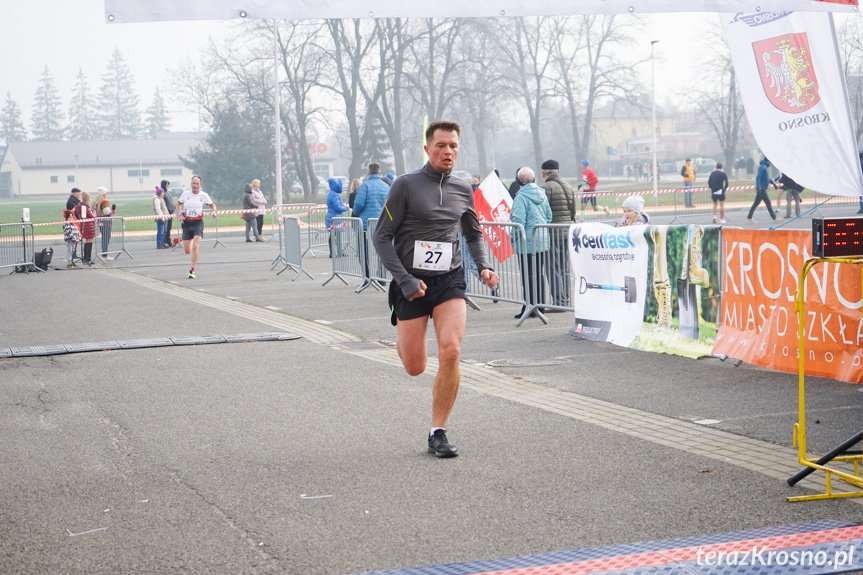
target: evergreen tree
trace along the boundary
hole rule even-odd
[[[64,117],[61,108],[61,100],[52,76],[47,66],[44,69],[38,85],[34,99],[32,115],[32,131],[36,140],[43,140],[54,141],[62,139]]]
[[[133,139],[139,137],[141,121],[139,108],[139,99],[134,88],[134,79],[128,66],[119,48],[115,48],[109,61],[106,71],[101,78],[102,84],[98,99],[99,106],[100,134],[103,139]]]
[[[7,97],[0,114],[0,139],[6,143],[26,141],[27,137],[27,132],[21,120],[21,110],[17,103],[13,100],[10,92],[7,92]]]
[[[379,119],[376,115],[370,114],[367,116],[369,124],[365,131],[365,163],[376,162],[380,164],[382,168],[382,175],[387,171],[392,163],[392,153],[387,136]]]
[[[66,132],[69,139],[78,141],[83,140],[95,140],[98,135],[98,129],[96,115],[94,109],[94,102],[89,89],[86,76],[79,67],[69,107],[69,123]]]
[[[211,125],[212,129],[204,144],[190,151],[189,157],[180,158],[186,167],[204,178],[204,188],[217,204],[237,205],[240,200],[244,184],[254,177],[258,177],[262,182],[262,187],[273,189],[275,180],[271,160],[274,156],[273,140],[268,137],[270,127],[269,122],[271,111],[266,107],[250,105],[240,109],[235,102],[227,101],[213,108]]]
[[[147,133],[151,138],[155,137],[156,133],[166,131],[170,128],[170,118],[164,101],[161,95],[158,86],[154,94],[152,102],[146,112],[145,128]]]

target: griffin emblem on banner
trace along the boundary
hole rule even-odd
[[[772,104],[782,112],[797,113],[806,111],[819,102],[818,84],[810,55],[807,35],[803,33],[789,34],[752,43],[765,92]]]

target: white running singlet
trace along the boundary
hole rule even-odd
[[[185,213],[185,217],[194,219],[199,218],[203,215],[203,208],[205,205],[212,206],[213,202],[205,191],[201,191],[196,195],[190,190],[185,190],[182,194],[178,201],[182,206]]]

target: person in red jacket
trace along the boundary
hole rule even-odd
[[[96,233],[95,218],[96,214],[91,205],[90,206],[91,197],[89,193],[85,191],[82,194],[81,202],[75,207],[74,212],[76,218],[80,223],[80,234],[85,243],[83,247],[83,264],[92,265],[92,254],[93,244]]]
[[[598,183],[598,178],[594,170],[589,167],[589,160],[582,160],[583,170],[583,184],[582,193],[590,193],[595,192],[596,186]],[[597,206],[596,195],[588,198],[583,197],[581,200],[581,209],[584,210],[586,203],[590,202],[595,212],[598,210]]]

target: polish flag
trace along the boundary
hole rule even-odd
[[[506,188],[493,170],[474,192],[475,209],[480,222],[509,222],[512,206],[512,200]],[[491,226],[482,226],[483,234],[492,252],[498,261],[502,262],[509,258],[514,253],[505,227]]]

